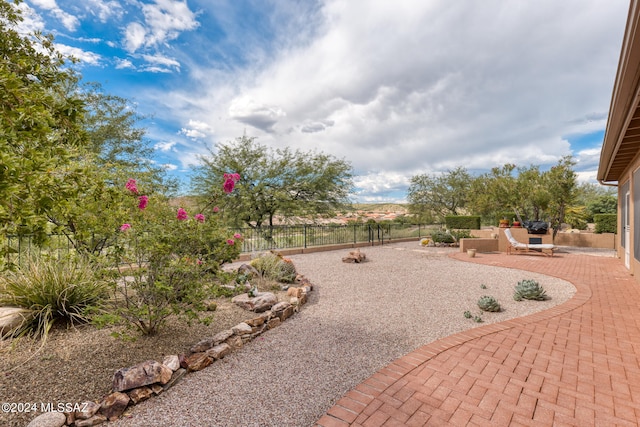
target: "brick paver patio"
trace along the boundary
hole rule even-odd
[[[551,257],[532,255],[479,254],[473,259],[457,252],[454,257],[461,260],[537,272],[565,279],[575,285],[578,293],[569,301],[544,312],[496,324],[483,326],[433,342],[391,363],[342,397],[316,424],[324,427],[347,426],[638,426],[640,414],[640,287],[618,259],[585,255],[561,254]]]

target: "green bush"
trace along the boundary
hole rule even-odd
[[[445,224],[448,229],[480,229],[481,221],[481,216],[466,216],[452,215],[445,217]]]
[[[595,233],[617,233],[617,214],[594,214],[595,228]]]
[[[14,306],[31,310],[31,314],[19,330],[14,333],[45,338],[55,322],[82,323],[89,321],[92,313],[102,305],[108,294],[107,283],[98,278],[95,268],[83,259],[63,260],[40,258],[31,258],[26,267],[20,267],[12,271],[6,271],[0,278],[0,306]]]
[[[455,242],[455,238],[450,233],[443,231],[435,231],[431,233],[431,238],[434,243],[446,243],[450,244]]]
[[[120,239],[107,261],[107,267],[118,272],[117,277],[110,279],[113,296],[109,312],[97,318],[98,324],[125,324],[128,328],[137,330],[144,335],[154,335],[171,315],[185,316],[188,321],[196,320],[208,323],[211,317],[200,318],[198,313],[207,309],[204,301],[214,293],[212,287],[222,265],[235,259],[239,255],[242,237],[238,234],[231,236],[229,231],[221,227],[215,217],[206,218],[201,214],[191,215],[183,209],[176,210],[160,199],[148,199],[148,206],[143,209],[132,204],[131,222],[121,227]],[[133,196],[137,204],[137,192]]]
[[[455,241],[460,241],[460,239],[465,238],[474,238],[471,234],[470,230],[453,230],[449,233],[457,240]]]

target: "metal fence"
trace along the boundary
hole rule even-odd
[[[256,228],[246,228],[235,230],[243,235],[242,252],[247,253],[259,251],[305,248],[330,245],[366,243],[377,244],[383,244],[397,239],[412,238],[419,238],[429,235],[432,230],[441,228],[439,226],[416,224],[399,224],[390,223],[386,224],[320,225],[279,226]]]
[[[242,233],[243,239],[241,253],[249,253],[261,251],[304,248],[332,245],[365,243],[382,244],[399,239],[428,237],[433,230],[440,229],[440,225],[406,224],[388,223],[384,224],[319,225],[276,226],[270,227],[235,229],[231,231]],[[61,259],[76,251],[65,235],[52,235],[45,246],[36,245],[32,236],[27,235],[19,236],[9,235],[7,239],[6,262],[13,264],[20,264],[34,255],[45,255],[57,259]]]

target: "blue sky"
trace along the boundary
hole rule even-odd
[[[622,0],[459,1],[441,0],[188,0],[28,0],[21,6],[25,12],[24,27],[54,34],[58,49],[81,60],[78,68],[86,81],[100,82],[107,92],[129,98],[146,119],[147,137],[156,150],[155,159],[187,184],[190,171],[207,149],[245,134],[268,146],[321,151],[352,162],[357,190],[353,201],[386,202],[404,200],[410,177],[420,173],[438,174],[462,165],[477,174],[508,162],[523,166],[538,165],[546,169],[564,155],[575,155],[580,180],[594,182],[629,4]]]

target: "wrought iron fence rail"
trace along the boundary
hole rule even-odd
[[[350,225],[314,225],[280,226],[253,228],[240,228],[231,231],[241,233],[243,237],[241,253],[248,253],[272,250],[293,249],[344,244],[359,244],[364,243],[379,244],[405,238],[420,238],[430,235],[432,230],[441,228],[437,225],[413,224],[352,224]],[[9,235],[7,239],[6,261],[10,263],[19,264],[27,257],[45,254],[59,259],[76,251],[65,235],[52,235],[46,246],[40,246],[35,244],[32,236],[26,235],[19,236]],[[107,245],[102,251],[109,250]]]

